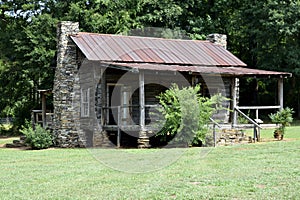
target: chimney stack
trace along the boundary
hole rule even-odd
[[[206,41],[207,40],[211,42],[219,45],[226,49],[227,47],[227,36],[223,34],[213,33],[215,34],[210,34],[206,37]]]
[[[79,33],[79,23],[77,22],[63,21],[58,24],[57,29],[57,62],[54,80],[53,92],[54,116],[54,123],[53,134],[54,132],[56,146],[63,147],[74,147],[83,146],[84,142],[79,137],[80,128],[76,122],[76,119],[78,122],[79,115],[78,106],[74,103],[76,99],[80,98],[76,93],[76,88],[78,89],[80,87],[76,87],[78,80],[77,76],[78,72],[77,57],[77,48],[75,44],[70,37],[70,35]]]

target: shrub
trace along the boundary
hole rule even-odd
[[[51,134],[50,131],[45,129],[39,125],[36,125],[34,130],[28,121],[25,126],[22,126],[22,130],[19,131],[24,134],[26,136],[25,143],[26,144],[32,148],[35,149],[42,149],[49,148],[53,143],[53,139]]]
[[[204,97],[199,94],[200,89],[200,85],[193,87],[187,87],[180,89],[174,84],[172,87],[161,94],[157,97],[162,107],[158,108],[160,113],[163,115],[164,125],[160,132],[156,135],[162,138],[162,140],[167,142],[172,140],[172,143],[190,145],[195,144],[197,145],[205,142],[206,133],[209,131],[208,127],[209,119],[212,114],[216,109],[218,107],[218,103],[224,99],[221,95],[216,95],[210,98]]]
[[[12,135],[12,130],[13,126],[10,124],[0,124],[0,135],[6,135],[4,136]]]

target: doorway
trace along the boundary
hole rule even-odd
[[[119,125],[130,125],[132,121],[131,117],[132,109],[131,87],[119,84],[108,84],[107,87],[107,106],[109,109],[108,115],[107,117],[109,126],[110,125],[118,125],[118,120],[120,120]]]

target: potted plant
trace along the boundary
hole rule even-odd
[[[275,113],[270,114],[269,116],[272,122],[280,125],[279,126],[279,127],[275,129],[274,134],[274,138],[276,138],[282,140],[284,136],[285,132],[285,129],[287,125],[288,127],[293,120],[292,114],[294,113],[294,112],[292,108],[287,107],[285,108],[280,110]]]
[[[280,127],[276,128],[273,135],[274,137],[275,138],[279,140],[283,140],[284,131],[282,126],[278,126]]]

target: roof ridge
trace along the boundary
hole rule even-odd
[[[80,32],[72,36],[81,35],[95,35],[104,36],[117,37],[134,38],[144,39],[147,38],[147,39],[160,40],[181,41],[191,41],[196,42],[194,41],[206,43],[211,43],[210,41],[206,40],[183,39],[171,38],[154,37],[144,36],[128,35],[114,34],[98,33],[86,32]],[[213,42],[212,44],[214,44]]]

